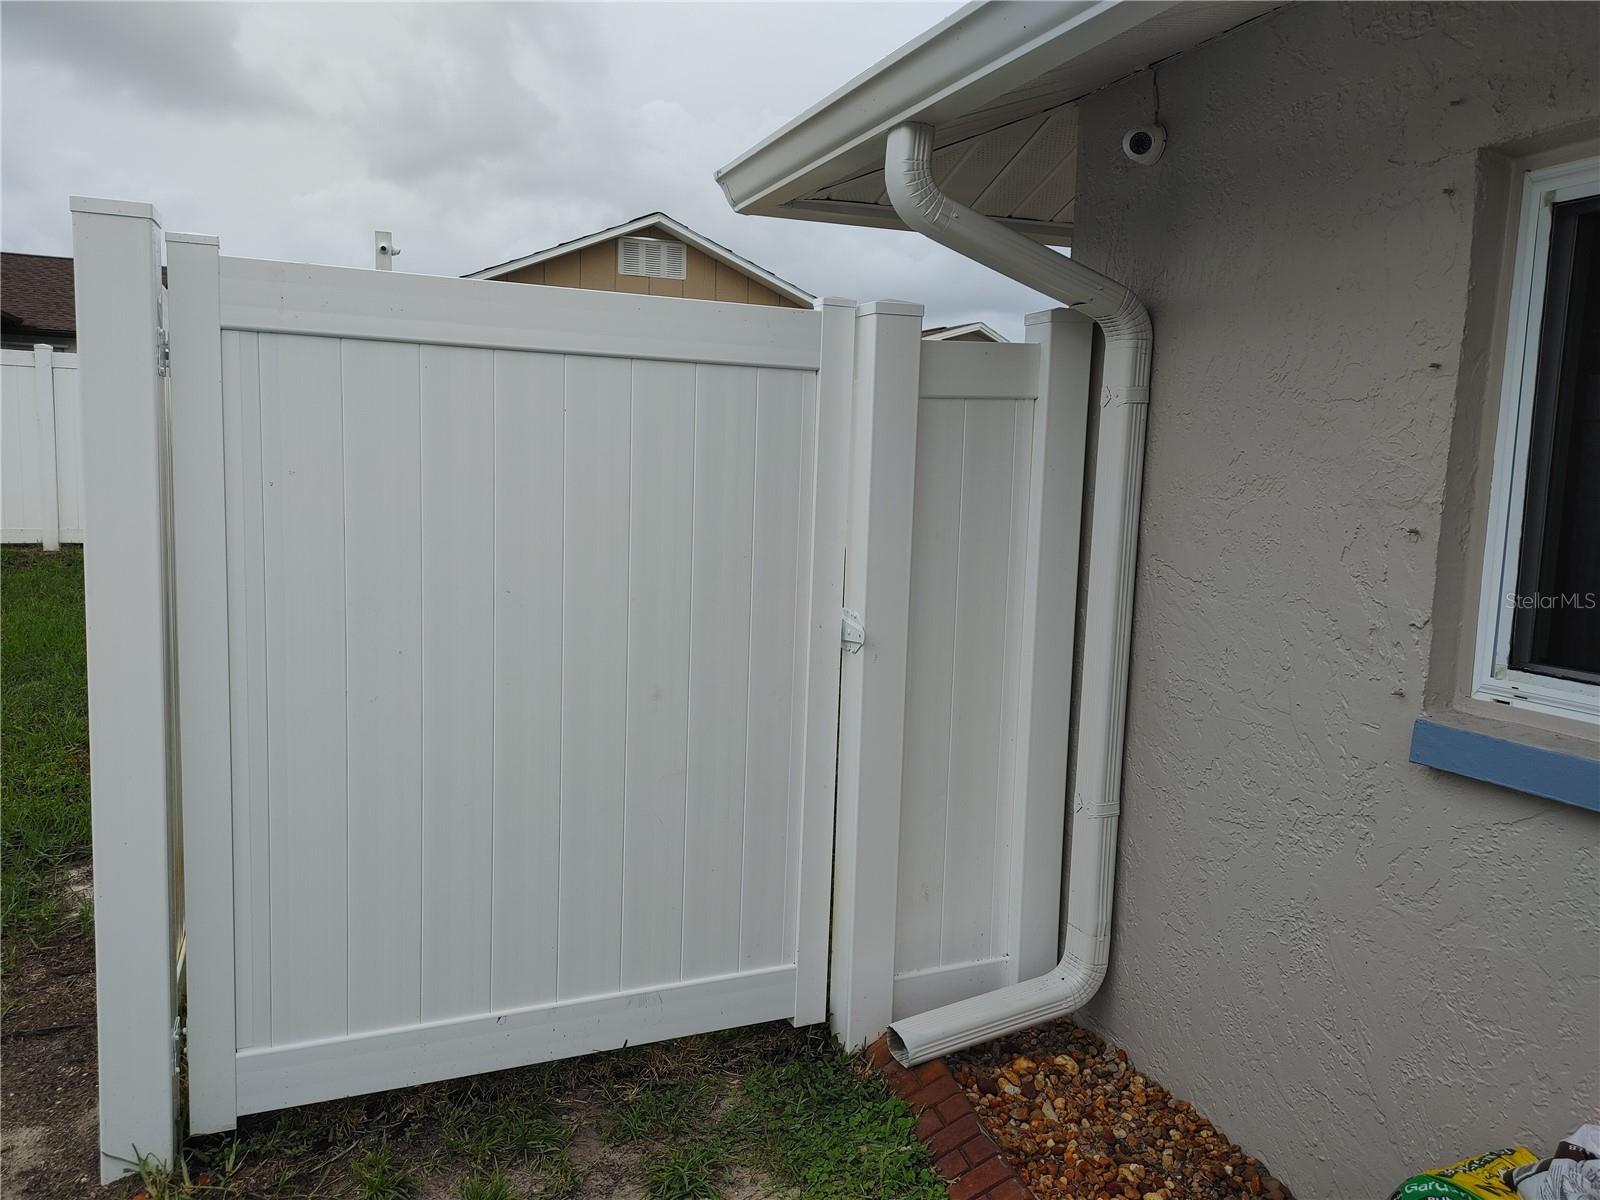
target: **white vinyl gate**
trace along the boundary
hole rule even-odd
[[[192,1128],[231,1126],[235,1115],[676,1035],[796,1016],[807,685],[821,314],[236,260],[186,243],[172,272],[174,433],[187,415],[185,369],[202,354],[220,354],[221,474],[227,651],[213,666],[228,681],[231,847],[206,846],[192,829],[187,851],[232,854],[232,930],[215,929],[218,957],[232,960],[231,1014],[214,1007],[215,1046],[191,1011],[190,1073],[216,1078],[217,1106],[192,1104]],[[190,286],[219,300],[190,317]],[[185,817],[229,796],[185,797]],[[203,953],[190,919],[191,972]]]
[[[1021,347],[920,343],[920,306],[831,301],[807,311],[223,258],[213,237],[165,236],[147,206],[75,200],[89,508],[88,588],[100,1005],[103,1174],[114,1177],[134,1150],[170,1156],[177,1060],[150,1030],[169,1026],[186,1053],[188,1131],[226,1130],[243,1114],[766,1020],[823,1021],[854,1046],[890,1019],[1018,977],[1056,937],[1066,689],[1070,671],[1083,407],[1046,404],[1052,371],[1086,396],[1087,326],[1076,318],[1039,324]]]

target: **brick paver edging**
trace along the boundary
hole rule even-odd
[[[934,1153],[936,1169],[947,1182],[952,1200],[1031,1200],[1031,1193],[979,1122],[975,1109],[941,1058],[911,1069],[903,1068],[893,1058],[883,1037],[868,1047],[869,1059],[894,1092],[907,1101],[918,1115],[917,1136]]]

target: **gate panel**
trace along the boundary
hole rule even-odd
[[[1033,399],[924,399],[919,417],[908,649],[906,739],[897,918],[896,975],[1005,958],[1003,876],[1010,842],[1011,759],[1017,741],[1018,675],[1016,660],[1026,548]]]
[[[827,921],[800,866],[806,788],[807,680],[820,635],[812,620],[818,472],[835,491],[843,464],[817,455],[819,315],[627,296],[582,297],[578,308],[609,323],[574,333],[565,291],[220,260],[220,277],[232,843],[234,1102],[210,1127],[241,1113],[795,1014],[802,910]],[[200,1051],[197,1077],[221,1078],[222,1068]],[[456,314],[481,313],[478,346]],[[661,327],[681,330],[664,360]]]

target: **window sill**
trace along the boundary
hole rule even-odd
[[[1600,758],[1595,757],[1600,747],[1589,745],[1587,754],[1515,740],[1423,716],[1415,721],[1409,759],[1413,763],[1600,813]]]

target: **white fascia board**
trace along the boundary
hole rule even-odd
[[[780,294],[806,307],[814,306],[815,296],[696,232],[662,212],[654,212],[570,241],[560,243],[524,257],[484,268],[462,277],[467,279],[495,280],[520,269],[573,253],[595,244],[654,228],[662,229],[714,259],[759,281]]]
[[[1028,3],[982,0],[965,7],[850,82],[720,170],[716,176],[731,206],[740,213],[818,219],[832,203],[811,198],[816,191],[881,166],[887,132],[908,120],[938,125],[972,116],[1051,69],[1087,57],[1082,95],[1158,60],[1192,46],[1274,6],[1271,2],[1183,2],[1179,0],[1044,0]],[[991,109],[997,125],[1036,109],[1033,101]],[[1127,36],[1176,9],[1182,16],[1151,37]],[[837,217],[860,224],[862,213]],[[1126,38],[1126,48],[1110,44]]]

